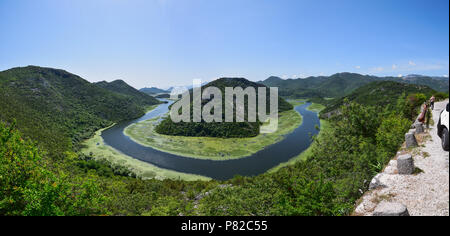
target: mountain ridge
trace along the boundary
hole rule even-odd
[[[279,87],[280,95],[285,97],[302,98],[309,98],[313,97],[322,98],[333,97],[331,98],[341,97],[349,94],[359,87],[374,81],[391,81],[408,83],[410,84],[425,85],[437,91],[449,93],[448,87],[449,81],[444,79],[444,77],[439,79],[427,76],[397,77],[388,76],[384,77],[380,77],[369,75],[364,75],[356,73],[343,72],[341,73],[337,73],[330,76],[312,76],[305,78],[290,79],[284,80],[278,77],[272,76],[265,80],[258,82],[268,86],[274,86]]]
[[[126,96],[130,96],[133,101],[134,102],[141,105],[142,106],[148,106],[160,103],[157,99],[145,93],[140,91],[129,85],[124,81],[122,80],[115,80],[111,82],[101,81],[94,84],[96,85],[103,88]]]
[[[168,90],[161,89],[156,87],[151,87],[149,88],[145,87],[138,90],[146,94],[152,95],[164,93],[170,93],[170,89]]]
[[[0,72],[0,119],[9,123],[17,122],[17,128],[26,136],[38,141],[53,153],[62,153],[78,145],[80,141],[89,137],[97,130],[121,121],[141,117],[145,112],[145,108],[132,96],[108,90],[64,70],[34,66],[12,68]]]

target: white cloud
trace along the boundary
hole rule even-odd
[[[355,66],[356,69],[360,69],[362,67],[360,66]]]
[[[405,61],[402,63],[397,63],[388,65],[384,65],[375,67],[371,67],[369,70],[369,73],[390,73],[395,74],[397,75],[401,73],[402,75],[414,73],[422,73],[425,71],[436,71],[442,70],[448,67],[448,62],[418,62],[410,60],[409,61]]]
[[[404,76],[401,74],[398,75],[399,79],[400,78]]]
[[[379,72],[384,71],[384,68],[382,67],[376,67],[374,68],[373,69],[373,70]]]

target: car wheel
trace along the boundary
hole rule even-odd
[[[441,141],[442,139],[442,147],[445,151],[449,151],[449,134],[447,129],[445,127],[442,132],[442,136],[443,134]]]

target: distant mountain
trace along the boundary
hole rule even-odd
[[[9,123],[17,120],[17,126],[23,134],[37,141],[53,154],[61,154],[68,150],[85,138],[90,137],[96,130],[120,121],[141,117],[146,109],[142,104],[149,105],[153,99],[135,97],[134,92],[123,82],[93,84],[76,75],[63,70],[33,66],[15,68],[0,72],[0,119]]]
[[[381,77],[357,74],[358,73],[339,73],[331,76],[310,77],[302,79],[290,79],[284,80],[280,78],[272,76],[265,80],[258,82],[270,87],[279,87],[279,94],[284,97],[301,98],[338,98],[349,94],[358,88],[366,84],[377,81],[391,81],[428,86],[436,91],[449,92],[449,80],[444,77],[438,79],[430,77],[418,75],[414,75],[403,77]]]
[[[412,78],[425,77],[423,75],[415,74],[410,74],[405,76],[403,77],[405,78]]]
[[[428,87],[428,86],[403,83],[392,81],[375,81],[377,82],[372,82],[358,88],[348,95],[341,98],[338,98],[331,101],[324,110],[320,111],[322,116],[327,116],[332,112],[337,110],[344,104],[344,100],[347,99],[354,102],[365,105],[378,106],[383,107],[388,104],[395,105],[398,98],[404,94],[406,95],[416,93],[422,93],[429,97],[434,93],[436,93],[436,91]]]
[[[430,78],[436,80],[438,80],[449,81],[449,77],[441,76],[426,76],[418,74],[411,74],[401,77],[402,78],[406,80],[414,80],[424,78]]]
[[[133,102],[142,106],[147,106],[156,104],[161,103],[157,99],[132,87],[126,83],[122,80],[116,80],[109,83],[105,81],[94,83],[98,86],[108,90],[114,92],[130,97],[133,101]]]
[[[168,90],[160,89],[156,87],[153,87],[149,88],[143,88],[138,91],[140,91],[147,94],[152,95],[164,93],[170,93],[170,90]]]
[[[208,137],[222,137],[226,138],[237,137],[251,137],[259,134],[260,122],[247,122],[247,116],[245,116],[245,122],[216,122],[208,123],[203,121],[199,123],[193,122],[184,122],[174,123],[168,116],[154,129],[159,133],[168,135],[185,136]],[[270,92],[264,85],[249,81],[243,78],[221,78],[202,86],[202,90],[212,86],[217,87],[222,93],[222,105],[225,104],[225,87],[241,87],[244,89],[248,87],[253,87],[256,89],[259,87],[265,87],[267,92],[267,97],[266,101],[269,101]],[[293,106],[280,97],[278,98],[279,106],[279,112],[285,111],[293,109]],[[244,111],[247,115],[248,110],[247,101],[245,101],[245,106]],[[202,100],[202,106],[209,102],[209,100]],[[266,102],[267,106],[266,111],[269,111],[269,102]],[[226,106],[223,105],[223,121],[225,116],[224,107]],[[191,121],[192,119],[192,112],[193,108],[191,102]],[[192,95],[192,90],[189,91]]]
[[[449,77],[447,76],[448,77],[444,76],[432,76],[434,77],[430,77],[436,80],[441,80],[449,82],[447,81],[449,81]]]
[[[170,98],[170,94],[164,93],[165,94],[160,94],[155,96],[155,98],[166,98],[166,99]]]
[[[428,86],[433,89],[440,92],[449,92],[449,82],[448,78],[444,77],[430,77],[426,76],[414,75],[415,76],[410,76],[399,78],[393,79],[393,81],[410,83],[411,84],[424,85]]]

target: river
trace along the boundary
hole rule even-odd
[[[106,144],[129,156],[162,168],[188,173],[210,177],[214,179],[223,180],[230,179],[236,175],[247,176],[254,176],[265,172],[281,163],[285,162],[298,155],[309,147],[311,143],[311,136],[317,134],[318,130],[314,126],[320,126],[320,121],[316,112],[305,109],[312,104],[308,103],[293,108],[303,116],[303,123],[281,141],[271,145],[249,156],[238,159],[219,161],[207,160],[190,158],[163,152],[136,143],[123,133],[124,129],[131,124],[150,119],[167,113],[170,102],[159,106],[142,117],[137,119],[120,123],[102,132],[102,136]]]

